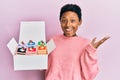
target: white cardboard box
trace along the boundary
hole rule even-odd
[[[48,63],[48,55],[55,49],[55,45],[53,40],[50,40],[47,44],[47,48],[48,54],[44,55],[46,54],[42,55],[15,55],[15,51],[17,46],[18,46],[18,44],[14,38],[13,38],[8,42],[7,46],[12,54],[13,56],[14,66],[14,70],[36,70],[47,69]],[[20,29],[19,44],[22,40],[23,41],[26,43],[30,40],[31,40],[31,39],[37,43],[38,41],[43,40],[45,42],[46,42],[45,35],[45,22],[43,21],[24,21],[26,22],[21,22]]]

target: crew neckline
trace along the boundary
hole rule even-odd
[[[60,35],[65,39],[71,39],[78,38],[77,34],[76,36],[72,36],[70,37],[66,36],[63,34]]]

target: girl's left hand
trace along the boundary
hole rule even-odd
[[[100,40],[96,42],[96,37],[92,39],[94,40],[91,41],[91,45],[95,48],[97,49],[97,48],[107,40],[111,37],[107,36],[105,37]]]

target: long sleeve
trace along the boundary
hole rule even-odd
[[[89,44],[88,44],[85,49],[80,58],[81,66],[81,71],[82,75],[81,73],[82,79],[83,80],[94,80],[95,77],[98,72],[98,66],[96,54],[96,49],[94,48]]]

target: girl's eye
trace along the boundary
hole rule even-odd
[[[72,23],[76,21],[75,20],[71,20]]]
[[[62,23],[65,23],[67,21],[65,20],[61,20]]]

